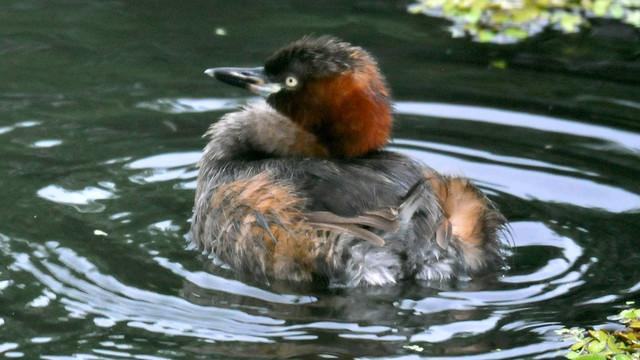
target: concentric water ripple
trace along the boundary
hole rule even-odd
[[[320,355],[325,357],[358,356],[365,358],[384,358],[390,347],[403,354],[398,359],[435,358],[503,359],[527,357],[546,358],[557,356],[564,345],[552,331],[572,324],[570,311],[637,296],[640,286],[638,280],[622,282],[603,293],[590,291],[608,282],[602,274],[618,253],[603,254],[596,245],[610,240],[592,238],[602,224],[592,219],[633,216],[640,208],[640,194],[611,181],[598,169],[533,152],[531,156],[490,150],[470,140],[463,145],[444,142],[437,136],[442,119],[472,126],[490,124],[524,133],[532,131],[564,137],[577,148],[606,142],[611,156],[636,157],[640,136],[628,132],[535,115],[455,105],[401,102],[396,104],[399,122],[424,122],[434,129],[431,139],[416,139],[401,128],[391,148],[416,158],[443,172],[463,173],[477,181],[511,217],[512,246],[508,260],[509,268],[497,277],[453,284],[404,283],[386,288],[326,289],[302,288],[292,284],[248,284],[237,280],[231,270],[195,250],[185,241],[200,149],[160,152],[142,157],[124,153],[100,160],[105,169],[100,178],[87,181],[81,171],[41,187],[32,194],[88,229],[73,249],[60,233],[31,239],[1,235],[0,252],[10,274],[0,279],[0,293],[21,299],[24,312],[54,313],[63,322],[80,322],[83,329],[93,329],[101,340],[100,345],[78,354],[87,357],[141,357],[149,351],[144,346],[125,340],[131,337],[165,339],[178,346],[173,355],[189,353],[226,354],[247,351],[248,344],[271,344],[255,350],[299,356]],[[164,99],[140,104],[138,108],[170,114],[212,112],[213,118],[239,104],[232,99]],[[37,350],[49,358],[46,345],[67,340],[55,334],[34,336],[26,343],[12,338],[0,344],[0,351],[15,357]],[[82,243],[93,241],[103,250],[114,248],[115,253],[96,253]],[[140,272],[136,277],[118,266],[118,257]],[[12,320],[5,313],[0,316],[0,328]],[[527,208],[531,216],[519,218],[519,208]],[[181,211],[171,212],[172,204],[184,204]],[[75,183],[76,189],[65,188],[61,183]],[[580,211],[584,220],[568,215]],[[530,145],[545,149],[545,142]],[[492,141],[499,141],[501,134],[496,132]]]

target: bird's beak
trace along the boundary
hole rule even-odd
[[[256,68],[212,68],[205,70],[205,74],[227,84],[247,89],[252,92],[266,97],[281,90],[283,85],[269,81],[262,66]]]

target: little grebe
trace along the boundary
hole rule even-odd
[[[389,91],[374,59],[364,50],[329,36],[303,38],[280,49],[259,68],[209,68],[205,73],[221,81],[266,96],[266,101],[250,104],[240,111],[227,114],[206,133],[210,140],[200,161],[191,234],[197,244],[243,274],[269,279],[296,281],[319,280],[348,286],[389,284],[408,278],[440,281],[483,273],[502,264],[502,234],[506,225],[505,219],[486,196],[468,179],[442,175],[402,154],[385,150],[392,123]]]

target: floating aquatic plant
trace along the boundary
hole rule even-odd
[[[414,13],[421,13],[432,16],[445,17],[455,23],[449,28],[454,37],[459,37],[469,34],[476,40],[481,42],[512,43],[536,34],[550,26],[555,29],[568,33],[578,32],[581,27],[589,25],[589,18],[605,18],[616,19],[636,27],[640,28],[640,0],[423,0],[409,6],[409,12]]]
[[[612,332],[603,329],[597,330],[587,330],[579,328],[557,330],[558,335],[564,335],[566,339],[575,341],[566,355],[567,359],[582,360],[605,360],[609,359],[618,360],[640,360],[640,309],[632,309],[623,311],[612,319],[617,320],[624,324],[626,328]]]

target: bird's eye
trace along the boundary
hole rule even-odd
[[[286,86],[290,88],[296,87],[298,84],[298,79],[292,76],[288,76],[287,78],[286,76],[285,82]]]

